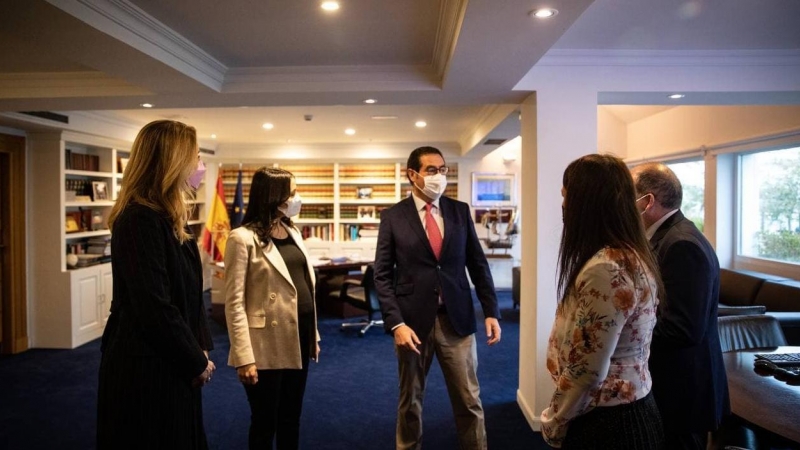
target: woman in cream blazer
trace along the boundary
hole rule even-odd
[[[251,409],[250,448],[271,448],[274,439],[279,449],[298,448],[301,409],[310,359],[316,360],[319,352],[314,295],[315,279],[313,270],[299,232],[291,223],[290,218],[300,212],[300,201],[294,177],[283,169],[261,168],[254,175],[250,193],[250,201],[241,227],[231,231],[227,241],[225,255],[226,305],[225,310],[231,347],[228,364],[237,368],[238,377],[245,387]]]

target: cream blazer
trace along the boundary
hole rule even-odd
[[[230,232],[227,242],[224,259],[225,267],[225,313],[231,346],[228,364],[237,368],[254,362],[258,369],[302,369],[300,344],[298,332],[297,291],[282,257],[273,242],[264,247],[252,229],[242,226]],[[299,231],[283,224],[287,231],[306,258],[311,284],[311,294],[315,295],[315,275]],[[316,306],[314,312],[314,326],[318,342],[319,336],[316,324]],[[316,345],[309,351],[312,358],[316,358]]]

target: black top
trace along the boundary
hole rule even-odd
[[[273,237],[271,239],[281,255],[289,271],[292,281],[296,288],[297,292],[297,301],[298,315],[313,313],[313,297],[310,288],[311,284],[305,256],[291,237],[280,239]]]

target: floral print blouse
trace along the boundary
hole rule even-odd
[[[598,406],[610,406],[629,403],[644,397],[650,392],[652,384],[647,362],[649,357],[652,332],[656,321],[657,283],[649,270],[631,251],[605,248],[596,253],[581,270],[573,287],[557,308],[555,321],[550,335],[547,356],[547,366],[556,387],[549,406],[541,415],[543,437],[552,447],[561,447],[571,420],[590,411]],[[632,262],[626,262],[626,254]]]

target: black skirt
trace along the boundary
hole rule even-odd
[[[598,449],[631,450],[658,450],[664,447],[664,433],[660,415],[652,393],[632,403],[606,407],[598,407],[586,414],[571,421],[561,448],[565,450],[577,449],[586,450]]]

